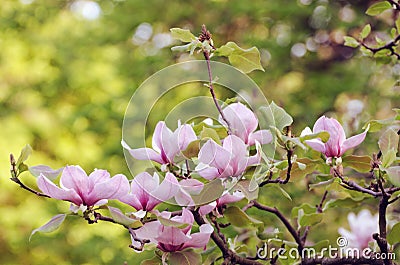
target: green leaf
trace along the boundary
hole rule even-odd
[[[16,167],[19,168],[20,164],[26,161],[31,154],[32,153],[32,149],[30,145],[28,143],[21,151],[21,152],[18,159],[16,163]]]
[[[360,34],[360,38],[363,39],[364,39],[370,34],[371,30],[371,25],[369,24],[367,24],[362,30]]]
[[[389,244],[394,245],[400,242],[400,223],[396,223],[390,230],[387,236],[387,240]]]
[[[371,169],[371,157],[367,156],[363,156],[349,155],[350,156],[346,156],[342,157],[342,163],[344,167],[348,167],[352,168],[357,171],[360,172],[366,173],[370,171]]]
[[[319,182],[314,184],[309,184],[309,189],[310,191],[315,188],[324,187],[328,186],[334,182],[334,178],[331,178],[331,179],[324,181]]]
[[[162,260],[156,255],[154,255],[154,257],[150,259],[143,260],[140,264],[141,265],[160,265],[162,264]]]
[[[346,46],[355,48],[359,46],[360,44],[355,38],[348,36],[344,36],[344,42],[345,40],[344,45]]]
[[[186,149],[183,151],[182,152],[183,156],[187,159],[190,159],[194,157],[197,157],[200,150],[201,140],[197,140],[190,142]]]
[[[224,212],[224,216],[227,218],[228,222],[237,227],[248,227],[255,226],[259,228],[263,228],[263,223],[260,221],[253,218],[248,215],[238,207],[236,206],[229,206]]]
[[[258,198],[259,190],[258,185],[256,189],[252,190],[250,190],[250,180],[242,180],[238,182],[234,188],[236,190],[238,190],[242,192],[248,201],[250,201]]]
[[[386,172],[388,176],[388,178],[392,184],[398,187],[400,187],[400,166],[394,166],[386,169]]]
[[[353,208],[358,207],[361,203],[362,200],[354,200],[356,199],[349,197],[345,197],[347,198],[335,199],[329,200],[326,204],[325,203],[324,210],[336,207],[343,208]]]
[[[326,143],[329,139],[330,137],[329,133],[325,131],[321,131],[321,132],[305,135],[300,137],[300,139],[303,143],[306,140],[318,139],[319,138],[322,142]]]
[[[272,101],[269,107],[261,107],[260,110],[263,116],[266,120],[267,124],[272,125],[273,125],[281,131],[286,127],[292,124],[293,122],[293,118],[282,108],[278,106]]]
[[[368,122],[364,125],[362,129],[366,129],[369,125],[369,132],[377,132],[381,130],[384,127],[388,125],[390,125],[394,122],[394,118],[388,118],[390,119],[380,120],[372,120]]]
[[[316,213],[316,207],[311,205],[312,204],[304,203],[299,206],[293,208],[291,212],[291,214],[292,218],[296,218],[299,214],[299,210],[303,210],[303,213],[308,214]]]
[[[29,167],[24,163],[20,163],[18,167],[19,174],[20,173],[30,170],[29,169]]]
[[[318,160],[312,160],[308,158],[298,158],[295,163],[293,163],[291,171],[291,179],[300,178],[305,176],[313,172],[320,163],[320,161]],[[285,178],[287,174],[287,169],[284,170],[280,172],[280,176],[281,178]],[[304,169],[303,165],[307,165]]]
[[[390,128],[390,129],[386,130],[382,136],[380,138],[378,142],[379,147],[382,153],[383,158],[382,162],[382,166],[386,168],[387,167],[391,165],[396,159],[396,155],[398,148],[399,140],[399,136],[396,131]]]
[[[235,42],[229,42],[225,45],[221,46],[218,50],[217,55],[223,56],[227,56],[229,61],[232,66],[236,67],[245,73],[248,73],[254,70],[260,70],[264,71],[260,61],[260,54],[257,48],[254,47],[247,49],[240,48]]]
[[[197,265],[202,263],[201,254],[197,253],[192,250],[185,250],[187,251],[177,252],[171,252],[168,259],[168,263],[172,265]]]
[[[309,214],[306,214],[302,215],[299,221],[298,221],[301,227],[310,226],[317,224],[321,222],[323,218],[323,214],[319,213],[313,213]]]
[[[392,5],[387,1],[382,1],[384,2],[379,2],[372,5],[367,9],[366,14],[371,16],[375,16],[378,15],[384,11],[392,8]]]
[[[64,221],[66,217],[66,214],[59,214],[55,216],[51,218],[52,219],[42,226],[38,228],[33,230],[29,238],[29,242],[30,241],[33,235],[38,232],[45,233],[49,233],[54,231],[60,227],[60,226]]]
[[[197,205],[202,205],[207,204],[221,197],[225,189],[222,183],[221,179],[215,179],[210,182],[206,184],[205,185],[201,192],[197,195],[192,195],[193,202]]]
[[[214,55],[219,56],[227,57],[231,55],[234,50],[233,48],[232,48],[227,45],[224,45],[220,47],[215,50]]]
[[[214,129],[206,127],[203,127],[203,129],[200,134],[200,139],[211,139],[215,141],[216,143],[221,144],[221,142],[218,134]]]
[[[190,31],[190,30],[178,28],[172,28],[170,29],[171,35],[174,39],[177,39],[183,42],[190,42],[194,40],[196,40],[196,38]]]

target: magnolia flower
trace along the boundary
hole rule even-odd
[[[222,147],[212,140],[208,140],[202,147],[199,152],[198,159],[201,163],[195,169],[201,176],[209,180],[219,177],[219,178],[234,177],[240,176],[246,169],[249,166],[257,164],[260,162],[260,154],[258,151],[256,155],[248,157],[249,155],[246,144],[238,137],[234,135],[228,135],[223,141]]]
[[[341,157],[346,151],[359,145],[365,138],[367,131],[357,135],[351,137],[347,139],[346,138],[344,130],[340,123],[334,118],[328,118],[323,116],[318,119],[314,125],[313,129],[313,133],[318,133],[322,131],[327,131],[330,136],[329,140],[325,143],[324,143],[319,139],[306,140],[305,142],[313,149],[324,154],[328,158],[337,157]]]
[[[110,174],[105,170],[96,170],[88,176],[80,166],[66,166],[62,172],[60,180],[60,187],[57,187],[55,184],[42,174],[39,175],[37,182],[39,189],[45,194],[53,198],[72,202],[75,206],[71,209],[76,210],[81,209],[86,210],[86,207],[103,205],[107,203],[109,199],[118,199],[129,192],[129,183],[127,178],[121,174],[116,175],[110,179]]]
[[[131,149],[126,142],[122,141],[122,146],[129,151],[133,158],[140,160],[151,160],[163,165],[173,164],[175,157],[182,151],[186,149],[189,143],[197,139],[192,127],[187,124],[182,125],[178,123],[178,128],[173,132],[167,127],[164,121],[160,121],[156,125],[152,140],[152,145],[153,149],[149,148],[145,148]]]
[[[222,112],[228,122],[233,135],[237,136],[244,141],[245,144],[250,145],[254,145],[256,140],[257,141],[262,144],[266,144],[272,141],[272,135],[269,130],[259,130],[254,132],[258,126],[258,120],[254,113],[243,104],[241,103],[233,103],[224,108]],[[227,125],[220,115],[219,119],[222,124]]]
[[[169,221],[175,225],[171,226],[163,225],[159,220],[145,223],[141,228],[135,230],[135,233],[138,238],[147,239],[156,244],[159,249],[165,252],[174,252],[183,250],[187,248],[205,248],[210,238],[210,236],[213,231],[213,227],[209,224],[204,224],[199,227],[199,232],[191,234],[191,229],[194,222],[193,214],[185,208],[182,211],[182,215],[171,217],[171,212],[162,212],[160,215],[161,218],[171,220]],[[133,239],[132,244],[138,244]]]
[[[241,200],[245,197],[243,193],[239,191],[236,191],[232,194],[228,193],[224,194],[221,198],[219,198],[215,201],[209,204],[201,206],[199,210],[200,215],[205,215],[211,212],[215,209],[217,210],[217,214],[220,215],[219,209],[226,205],[227,204],[237,202]]]
[[[165,178],[160,185],[159,176],[156,172],[152,177],[148,172],[144,172],[137,175],[133,180],[131,184],[131,189],[130,193],[123,196],[119,198],[119,200],[133,207],[137,210],[151,211],[156,206],[162,202],[166,201],[174,196],[177,192],[179,188],[177,180],[173,174],[168,172],[165,177]]]
[[[372,216],[369,210],[365,209],[360,211],[357,216],[353,213],[348,214],[348,220],[350,228],[350,231],[347,230],[341,227],[337,230],[341,235],[346,238],[348,243],[346,247],[351,248],[356,248],[362,250],[368,247],[368,243],[373,240],[372,235],[373,234],[378,232],[378,215]]]

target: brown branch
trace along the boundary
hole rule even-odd
[[[278,217],[292,236],[298,245],[298,249],[300,253],[301,253],[304,247],[304,245],[301,239],[296,230],[290,223],[286,217],[275,207],[271,207],[264,205],[260,204],[258,201],[254,200],[250,202],[252,207],[253,206],[261,210],[272,213]]]
[[[220,236],[214,231],[213,231],[210,237],[221,251],[225,262],[221,263],[226,265],[231,264],[252,265],[262,265],[262,264],[256,261],[249,258],[242,257],[237,254],[231,250],[230,250],[228,246]],[[192,210],[193,215],[195,220],[198,225],[202,225],[206,223],[203,217],[199,214],[198,210]]]
[[[384,45],[380,47],[375,47],[377,48],[370,47],[363,42],[361,42],[361,45],[365,48],[369,50],[373,53],[375,54],[376,53],[383,50],[387,50],[391,52],[391,55],[394,55],[398,58],[396,59],[400,59],[400,54],[398,54],[395,50],[395,48],[400,40],[400,36],[399,34],[396,38],[385,45]]]
[[[372,190],[368,188],[365,188],[361,186],[353,181],[349,181],[344,179],[344,178],[336,168],[333,169],[334,173],[334,177],[335,177],[339,178],[342,182],[342,186],[347,189],[352,190],[359,191],[357,192],[365,193],[371,195],[375,197],[379,197],[382,196],[382,192],[377,192]]]
[[[213,84],[213,80],[210,61],[210,56],[209,51],[205,50],[203,50],[203,54],[207,64],[208,75],[209,79],[209,90],[212,96],[215,105],[221,117],[226,124],[228,128],[228,134],[231,134],[230,124],[226,118],[217,100],[214,89]],[[209,31],[207,30],[205,25],[202,25],[202,31],[199,37],[199,42],[207,41],[211,42],[211,35]]]

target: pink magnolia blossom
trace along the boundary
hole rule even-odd
[[[149,148],[145,148],[131,149],[128,144],[123,141],[122,142],[123,147],[129,151],[133,158],[140,160],[151,160],[163,165],[170,164],[174,164],[174,158],[182,151],[186,149],[189,143],[197,139],[192,127],[187,124],[182,125],[178,123],[178,128],[173,132],[167,127],[164,121],[160,121],[156,125],[152,140],[152,145],[153,149]]]
[[[249,156],[249,153],[247,149],[247,145],[238,137],[234,135],[228,135],[223,141],[222,147],[212,140],[208,140],[202,147],[199,152],[198,159],[201,163],[196,167],[196,171],[203,177],[209,180],[219,177],[219,178],[234,177],[241,176],[248,166],[254,165],[260,163],[260,152],[253,156]]]
[[[346,238],[348,243],[346,247],[352,248],[356,248],[362,250],[368,247],[368,242],[373,241],[372,234],[379,232],[378,231],[378,215],[372,216],[369,210],[365,209],[356,214],[352,213],[348,214],[348,220],[350,228],[350,231],[347,230],[341,227],[338,231],[344,238]]]
[[[133,180],[131,184],[131,190],[129,194],[122,196],[119,200],[133,207],[137,210],[151,211],[156,206],[162,202],[166,201],[171,198],[177,193],[179,188],[178,185],[179,185],[177,180],[173,174],[168,172],[160,185],[159,176],[156,172],[152,177],[148,172],[144,172],[137,175]]]
[[[213,231],[213,227],[209,224],[204,224],[199,227],[199,232],[191,234],[191,231],[194,220],[193,214],[185,208],[182,211],[182,215],[171,217],[171,212],[163,212],[159,215],[165,219],[169,219],[176,224],[173,226],[169,226],[163,225],[159,220],[146,223],[142,227],[135,231],[135,233],[138,238],[147,239],[156,244],[159,249],[165,252],[172,252],[181,251],[187,248],[205,248],[210,238],[210,236]],[[138,244],[133,239],[132,244]]]
[[[200,207],[199,210],[200,215],[205,215],[211,212],[215,209],[217,210],[217,214],[220,215],[219,209],[228,204],[240,201],[241,200],[245,197],[243,193],[239,191],[236,191],[232,193],[234,194],[227,193],[222,196],[222,197],[211,203]]]
[[[272,135],[269,130],[259,130],[254,132],[258,126],[258,120],[255,114],[248,108],[244,104],[240,103],[233,103],[224,108],[222,112],[228,122],[233,135],[237,136],[244,141],[245,144],[252,145],[257,141],[261,144],[266,144],[272,141]],[[220,115],[219,119],[222,124],[226,125],[221,116]]]
[[[88,177],[84,170],[79,166],[67,166],[63,169],[60,181],[60,187],[56,186],[55,184],[42,174],[38,177],[37,184],[39,188],[43,193],[48,195],[53,198],[71,202],[78,207],[72,208],[76,210],[81,207],[86,210],[86,207],[103,205],[107,203],[109,199],[118,199],[129,192],[129,183],[127,178],[121,174],[116,175],[110,179],[110,174],[105,170],[94,170]]]
[[[327,131],[330,136],[329,140],[325,144],[319,139],[314,139],[305,141],[311,148],[317,151],[323,153],[327,157],[341,157],[346,151],[359,145],[365,138],[367,131],[357,135],[351,137],[347,139],[346,138],[344,130],[340,123],[334,118],[328,118],[323,116],[318,119],[314,125],[313,129],[313,133],[319,133],[317,132]]]

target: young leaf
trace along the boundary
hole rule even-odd
[[[200,134],[200,139],[205,139],[205,138],[214,140],[216,143],[221,144],[221,142],[218,134],[214,129],[206,127],[203,127],[203,129]]]
[[[298,222],[300,222],[299,223],[301,227],[310,226],[317,224],[321,222],[323,218],[323,215],[320,213],[313,213],[309,214],[303,214]]]
[[[261,106],[260,111],[266,120],[268,125],[274,125],[281,131],[286,127],[292,124],[293,122],[293,118],[282,108],[278,106],[272,101],[269,107],[262,107]]]
[[[346,46],[355,48],[359,46],[360,44],[355,38],[348,36],[344,36],[344,42],[345,40],[344,45]]]
[[[361,39],[364,39],[370,34],[371,30],[371,25],[369,24],[367,24],[362,30],[360,34]]]
[[[238,182],[234,188],[236,190],[238,190],[242,192],[248,201],[250,201],[258,198],[259,191],[258,184],[257,187],[254,189],[250,189],[250,180],[242,180]]]
[[[380,120],[372,120],[368,122],[364,125],[362,129],[366,129],[369,125],[369,132],[377,132],[381,130],[384,127],[388,125],[390,125],[394,122],[394,118],[388,118],[390,119]]]
[[[394,245],[400,242],[400,223],[398,223],[394,225],[390,231],[387,236],[387,240],[389,244]]]
[[[59,228],[61,224],[62,224],[66,217],[66,214],[59,214],[55,216],[51,218],[52,219],[42,226],[38,228],[33,230],[29,238],[29,242],[30,241],[33,235],[38,232],[47,233],[53,232],[54,231]]]
[[[226,56],[231,64],[233,66],[239,69],[245,73],[248,73],[254,70],[260,70],[264,71],[260,61],[260,54],[257,48],[254,47],[247,49],[240,48],[235,42],[229,42],[225,45],[221,46],[216,54],[222,56]]]
[[[21,164],[26,161],[31,154],[32,153],[32,149],[30,145],[28,143],[21,151],[20,155],[16,163],[16,167],[19,168],[20,164]]]
[[[360,172],[366,173],[370,171],[371,167],[371,157],[367,156],[363,156],[349,155],[350,156],[346,156],[342,157],[343,161],[342,163],[344,167],[348,167],[352,168],[357,171]]]
[[[215,179],[205,185],[201,192],[197,195],[192,195],[192,198],[196,205],[203,205],[220,198],[224,190],[224,187],[221,180],[219,179]]]
[[[153,258],[144,260],[139,264],[141,265],[162,265],[162,261],[156,254]]]
[[[252,226],[263,227],[263,223],[260,221],[253,218],[246,214],[246,213],[236,206],[230,206],[224,211],[224,215],[227,219],[233,226],[240,227],[245,227]]]
[[[383,156],[382,165],[383,167],[387,167],[391,165],[396,159],[396,155],[398,148],[399,140],[399,136],[396,132],[396,131],[390,128],[390,129],[386,130],[383,135],[379,138],[378,144]]]
[[[197,157],[200,150],[200,148],[201,140],[196,140],[191,142],[190,142],[186,149],[183,151],[182,152],[183,156],[187,159],[190,159],[194,157]]]
[[[196,39],[196,38],[190,31],[190,30],[178,28],[171,28],[170,30],[172,38],[177,39],[183,42],[190,42]]]
[[[169,256],[168,262],[169,264],[184,265],[194,265],[201,264],[202,259],[200,254],[195,252],[192,250],[185,250],[187,251],[175,252],[171,252]]]
[[[371,16],[375,16],[378,15],[384,11],[392,8],[391,4],[387,1],[382,1],[384,2],[379,2],[372,5],[367,9],[366,14]]]
[[[400,187],[400,166],[394,166],[386,169],[386,172],[391,183],[396,186],[399,187]]]
[[[35,177],[39,177],[40,174],[42,174],[49,179],[52,180],[56,179],[58,175],[62,172],[64,168],[63,167],[55,170],[50,167],[46,165],[39,165],[35,166],[29,167],[29,172]]]

